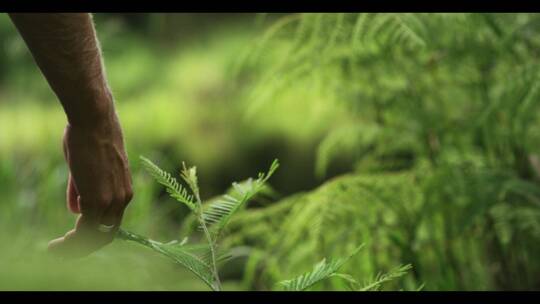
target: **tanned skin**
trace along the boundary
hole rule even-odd
[[[91,15],[84,13],[43,13],[35,14],[11,13],[10,17],[26,43],[41,71],[59,100],[67,116],[68,121],[63,138],[64,155],[69,168],[67,191],[67,208],[79,215],[74,228],[63,236],[50,242],[49,247],[50,251],[66,257],[81,257],[99,249],[112,241],[120,225],[125,208],[132,198],[132,181],[120,123],[116,113],[112,94],[107,82],[100,49]],[[111,232],[101,232],[97,229],[100,224],[115,225]]]

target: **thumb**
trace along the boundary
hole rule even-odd
[[[87,255],[99,249],[112,241],[112,237],[111,235],[98,232],[96,228],[96,222],[83,214],[78,217],[75,229],[70,230],[62,237],[50,241],[48,247],[49,252],[57,256],[67,258],[79,258]]]

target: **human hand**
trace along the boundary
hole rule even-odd
[[[73,230],[69,231],[65,235],[50,242],[49,247],[50,251],[64,257],[81,257],[89,254],[101,248],[111,242],[120,226],[124,211],[133,196],[131,177],[126,153],[124,147],[122,131],[116,114],[112,110],[108,117],[92,125],[76,126],[68,124],[66,128],[63,140],[64,154],[70,171],[67,188],[67,208],[75,213],[80,214]],[[114,226],[108,233],[99,230],[100,225]]]

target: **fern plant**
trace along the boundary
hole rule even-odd
[[[248,113],[256,119],[264,116],[269,107],[293,99],[320,100],[336,108],[345,109],[347,114],[336,114],[335,123],[320,143],[316,156],[315,172],[321,179],[334,174],[330,170],[337,163],[347,162],[352,175],[343,184],[330,180],[321,189],[287,198],[274,207],[246,215],[231,243],[242,238],[252,238],[253,223],[258,226],[257,234],[265,233],[264,224],[283,230],[282,235],[260,243],[263,251],[273,249],[273,269],[259,276],[272,283],[283,270],[278,259],[291,259],[287,254],[295,251],[295,263],[302,265],[308,258],[315,259],[322,250],[310,251],[314,248],[333,250],[346,245],[340,229],[355,230],[366,242],[379,235],[372,251],[385,252],[365,264],[374,269],[393,259],[414,264],[414,284],[427,281],[433,289],[534,289],[539,283],[539,264],[530,259],[539,253],[539,200],[540,164],[538,155],[540,139],[540,67],[538,57],[540,16],[536,14],[505,14],[485,13],[463,14],[417,14],[370,13],[320,14],[304,13],[287,15],[273,23],[238,64],[256,81],[248,87],[245,101]],[[400,198],[398,192],[385,194],[391,187],[389,177],[380,182],[381,190],[355,182],[360,176],[375,183],[382,176],[393,176],[397,174],[409,175],[413,181],[411,188],[419,199]],[[319,214],[329,217],[330,212],[344,212],[339,217],[340,223],[322,235],[313,230],[311,219]],[[363,216],[375,202],[384,202],[370,210],[370,216]],[[281,221],[292,224],[284,228],[278,226]],[[330,193],[322,190],[328,187],[335,189]],[[348,216],[355,218],[343,225]],[[392,245],[396,249],[380,250]],[[299,239],[304,241],[295,248]]]
[[[373,280],[367,283],[360,287],[357,281],[353,280],[349,280],[351,289],[355,290],[364,291],[375,291],[380,290],[382,284],[398,278],[404,276],[412,267],[411,263],[406,265],[401,265],[393,269],[387,273],[381,273],[377,274]],[[420,286],[419,289],[420,289],[424,286]]]
[[[350,276],[348,275],[337,273],[337,272],[349,258],[358,253],[363,246],[363,244],[356,248],[351,255],[346,258],[336,259],[338,260],[332,260],[328,262],[324,259],[314,266],[313,270],[305,273],[292,279],[288,280],[281,281],[279,284],[283,286],[285,290],[292,291],[302,291],[307,289],[319,282],[329,277],[336,276],[344,278],[350,280]]]
[[[227,250],[221,250],[219,239],[230,220],[251,199],[258,193],[264,189],[265,184],[279,166],[278,160],[274,160],[266,173],[259,173],[257,179],[251,178],[244,182],[232,184],[234,191],[224,195],[219,199],[205,203],[201,200],[196,167],[187,167],[183,162],[180,176],[188,186],[189,190],[181,185],[171,174],[163,170],[147,158],[141,157],[143,166],[156,181],[165,187],[168,194],[177,201],[187,206],[193,213],[198,223],[198,228],[203,232],[206,242],[201,244],[188,244],[188,237],[180,242],[175,241],[164,243],[150,239],[138,234],[121,229],[118,231],[117,238],[138,243],[159,253],[181,265],[193,273],[213,291],[221,291],[222,287],[219,272],[218,264],[227,260],[232,256]],[[328,262],[324,260],[315,266],[314,270],[291,280],[283,281],[282,285],[288,290],[305,290],[316,283],[333,276],[347,276],[343,274],[337,274],[337,270],[351,257],[357,253],[363,246],[358,246],[349,257]]]
[[[383,284],[390,281],[406,275],[408,271],[412,269],[412,264],[401,265],[393,269],[386,273],[378,273],[375,278],[362,285],[354,277],[349,274],[337,272],[345,262],[359,251],[363,246],[363,244],[356,248],[350,256],[328,262],[324,259],[314,266],[313,270],[298,276],[292,279],[279,282],[279,285],[283,286],[286,291],[301,291],[308,290],[309,288],[325,279],[332,277],[337,277],[346,281],[348,283],[350,291],[378,291]],[[418,288],[421,289],[423,285]]]

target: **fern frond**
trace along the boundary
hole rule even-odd
[[[140,156],[140,158],[144,167],[151,176],[159,183],[166,187],[166,190],[169,194],[173,198],[189,207],[192,211],[196,211],[196,206],[192,195],[189,195],[187,190],[179,184],[177,180],[168,173],[163,170],[147,158]]]
[[[163,245],[165,250],[172,252],[174,254],[178,254],[183,255],[187,253],[191,255],[195,259],[208,266],[210,270],[212,263],[212,255],[210,247],[206,244],[196,244],[192,245],[182,244],[171,244],[167,243]],[[217,253],[216,258],[216,263],[222,262],[226,261],[232,257],[231,253],[227,251]]]
[[[189,186],[194,194],[196,199],[200,200],[200,197],[198,184],[197,171],[195,166],[188,168],[186,166],[184,162],[182,162],[182,165],[181,176],[183,179]]]
[[[362,287],[357,290],[361,291],[374,291],[379,290],[380,286],[384,283],[406,275],[409,270],[413,268],[411,264],[401,265],[391,270],[387,273],[383,274],[378,274],[373,281],[366,284]]]
[[[257,180],[249,179],[243,183],[233,183],[234,191],[230,194],[225,195],[220,199],[210,204],[210,206],[203,212],[202,217],[206,225],[210,227],[211,232],[217,237],[233,215],[248,201],[256,194],[263,189],[265,183],[271,176],[279,166],[277,159],[272,162],[272,163],[267,173],[259,173]]]
[[[381,132],[380,127],[374,124],[369,125],[365,124],[351,123],[353,124],[346,124],[331,131],[321,142],[318,147],[316,157],[315,172],[318,178],[324,177],[331,161],[347,152],[355,154],[373,144],[379,136]]]
[[[397,43],[404,42],[412,46],[426,47],[426,43],[418,31],[413,28],[413,22],[417,25],[423,26],[422,24],[414,15],[406,15],[407,19],[405,19],[398,15],[395,15],[395,21],[398,25],[398,29],[392,36],[393,42]]]
[[[359,49],[359,43],[361,39],[360,36],[366,25],[366,20],[368,19],[369,13],[363,13],[358,16],[353,28],[352,27],[351,40],[351,44],[353,49],[355,50]]]
[[[338,277],[344,280],[348,283],[349,283],[349,287],[351,290],[355,290],[355,286],[359,286],[359,282],[352,276],[348,274],[340,273],[336,273],[331,276],[332,277]]]
[[[214,276],[210,264],[207,253],[209,250],[207,245],[192,245],[166,244],[149,239],[131,232],[120,229],[117,235],[118,238],[135,242],[144,246],[148,247],[161,254],[169,258],[188,269],[198,277],[213,290],[217,289],[214,282]]]
[[[335,276],[342,265],[346,262],[353,256],[357,254],[364,245],[364,243],[355,249],[348,257],[335,260],[332,260],[328,262],[324,259],[320,262],[314,266],[313,270],[296,277],[296,278],[279,282],[287,291],[302,291],[307,289],[319,282],[332,276]]]

